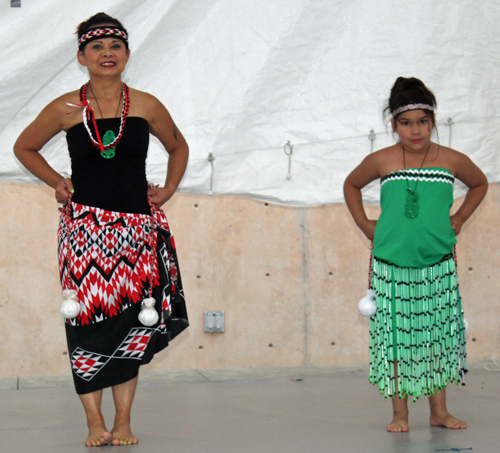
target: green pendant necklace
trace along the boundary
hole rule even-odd
[[[103,138],[103,145],[106,146],[113,142],[114,141],[116,137],[115,133],[111,130],[107,130],[104,135]],[[115,157],[115,153],[116,147],[117,146],[101,151],[101,156],[106,159],[111,159],[111,158]]]
[[[107,146],[115,140],[116,136],[115,132],[110,129],[105,132],[102,140],[103,146]],[[114,147],[107,149],[101,151],[101,156],[105,159],[111,159],[115,157],[116,153],[116,145]],[[89,86],[99,110],[102,119],[104,119],[100,106],[91,86],[89,81]],[[114,117],[116,118],[122,101],[123,93],[122,91],[118,104],[117,109]]]
[[[409,179],[409,175],[407,173],[407,180],[406,178],[407,186],[407,194],[405,204],[405,208],[404,212],[406,217],[411,219],[416,218],[419,214],[419,195],[416,190],[418,183],[418,172],[417,174],[415,184],[413,191],[410,187]],[[422,169],[424,163],[428,154],[430,149],[430,144],[427,150],[419,169]],[[404,168],[406,170],[405,154],[405,150],[402,144]]]

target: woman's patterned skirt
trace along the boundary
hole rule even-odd
[[[152,207],[152,215],[121,213],[78,204],[70,201],[62,208],[58,234],[59,268],[63,289],[76,289],[80,308],[79,315],[65,323],[69,353],[77,394],[88,393],[129,381],[138,375],[139,367],[150,362],[155,354],[165,348],[171,340],[188,326],[188,321],[174,240],[163,210]],[[148,297],[154,297],[159,318],[158,322],[150,327],[143,326],[138,318],[142,301]]]

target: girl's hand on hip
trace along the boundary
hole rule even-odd
[[[458,235],[460,232],[463,225],[463,221],[455,214],[455,215],[450,216],[450,219],[455,236],[459,236]]]
[[[67,178],[63,178],[57,185],[55,191],[55,197],[58,203],[64,204],[69,200],[71,196],[74,191],[71,179]]]
[[[377,222],[377,220],[373,220],[367,219],[365,223],[364,224],[360,226],[360,228],[367,238],[371,241],[373,241],[374,237],[374,233]]]

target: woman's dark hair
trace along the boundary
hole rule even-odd
[[[76,33],[79,38],[87,32],[92,29],[100,26],[107,25],[111,25],[122,30],[128,34],[127,30],[125,28],[120,21],[114,18],[103,12],[99,12],[87,20],[80,23],[77,28]],[[79,50],[83,50],[84,44]],[[128,49],[127,43],[126,43]]]
[[[384,110],[384,114],[391,115],[393,111],[403,106],[420,103],[429,105],[436,108],[437,102],[434,95],[424,84],[421,80],[413,77],[408,78],[402,77],[398,77],[393,85],[387,105]],[[422,110],[432,118],[432,122],[435,127],[433,111],[425,109]],[[395,119],[400,115],[398,114]]]

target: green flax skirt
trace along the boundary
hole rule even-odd
[[[373,257],[371,273],[371,286],[375,293],[377,310],[370,320],[370,370],[369,381],[378,387],[382,395],[386,397],[410,395],[414,400],[423,395],[434,395],[435,391],[446,387],[449,382],[463,383],[463,378],[466,371],[466,348],[463,318],[455,261],[451,255],[434,265],[423,268],[410,268],[400,267]],[[397,375],[394,365],[397,360]]]

